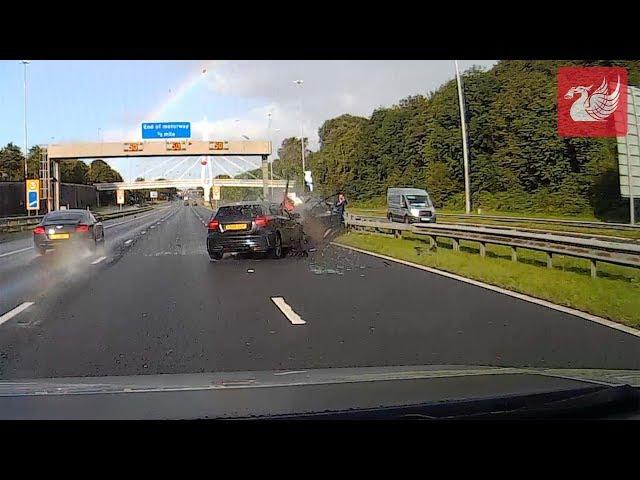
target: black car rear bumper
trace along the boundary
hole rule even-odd
[[[62,239],[54,240],[48,239],[46,235],[38,235],[33,238],[35,248],[40,250],[70,248],[90,248],[95,242],[94,237],[80,236],[73,236],[68,239]]]
[[[275,234],[271,233],[267,234],[256,234],[234,235],[234,236],[217,233],[213,234],[209,234],[207,238],[207,249],[208,253],[229,253],[252,252],[268,252],[275,244]]]

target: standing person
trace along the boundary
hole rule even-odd
[[[338,213],[340,219],[340,223],[344,225],[344,213],[347,203],[345,196],[342,192],[338,195],[338,199],[335,204],[334,207],[335,212]]]

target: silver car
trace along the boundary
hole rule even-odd
[[[391,221],[400,221],[405,223],[424,222],[436,223],[436,211],[426,190],[414,188],[389,188],[387,192],[387,218]]]

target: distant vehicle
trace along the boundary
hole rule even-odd
[[[189,204],[190,204],[188,199],[187,198],[184,202],[184,206],[189,206]]]
[[[405,223],[424,222],[436,223],[436,211],[426,190],[414,188],[389,188],[387,192],[387,218],[391,221],[401,221]]]
[[[197,200],[193,199],[191,205],[193,206],[197,206]]]
[[[281,258],[288,248],[301,248],[304,235],[302,225],[298,220],[299,214],[286,212],[277,203],[265,202],[238,202],[219,207],[208,222],[207,249],[211,260],[222,260],[224,253],[257,252],[268,252],[272,258]]]
[[[85,247],[93,251],[104,244],[104,231],[102,223],[96,219],[90,211],[79,209],[53,211],[45,215],[41,221],[33,230],[33,239],[36,250],[43,256],[48,249],[56,249],[60,247]]]

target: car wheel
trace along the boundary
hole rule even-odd
[[[222,260],[223,256],[223,253],[219,252],[210,252],[209,255],[210,260],[213,261],[218,261]]]
[[[271,257],[275,259],[279,259],[282,258],[283,254],[282,240],[279,232],[276,233],[275,241],[275,245],[271,251]]]

